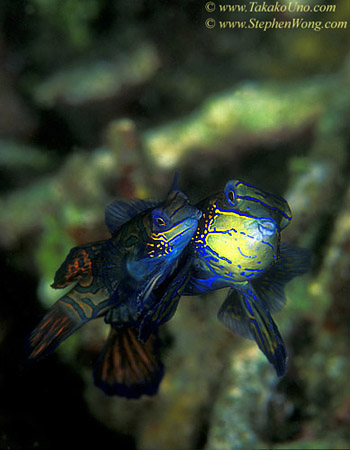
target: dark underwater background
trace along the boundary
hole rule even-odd
[[[350,447],[349,296],[350,260],[349,1],[294,1],[298,4],[336,5],[333,12],[300,14],[275,12],[245,14],[218,11],[208,13],[203,1],[15,0],[0,0],[0,244],[1,262],[0,333],[0,449],[91,447],[146,450],[219,450],[247,448],[316,449],[344,449]],[[162,328],[163,356],[167,371],[157,396],[136,401],[107,396],[92,384],[92,368],[108,330],[101,319],[88,324],[66,341],[51,357],[27,367],[24,350],[25,339],[60,293],[50,288],[55,272],[72,246],[109,237],[104,222],[104,207],[115,198],[164,197],[176,169],[180,186],[194,202],[224,187],[229,179],[240,179],[287,198],[295,216],[281,238],[313,251],[312,271],[287,285],[287,307],[274,316],[289,351],[288,372],[279,380],[255,344],[227,331],[215,318],[226,290],[199,297],[183,297],[175,317]],[[309,29],[219,29],[219,20],[247,20],[253,16],[261,20],[290,20],[295,17],[318,21],[347,21],[348,28],[316,31]],[[218,25],[210,30],[204,25],[207,18],[214,18]]]

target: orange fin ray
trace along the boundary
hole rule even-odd
[[[86,322],[104,314],[110,307],[110,298],[108,292],[102,289],[91,292],[94,285],[84,286],[78,284],[68,293],[62,297],[52,306],[44,317],[28,338],[27,347],[29,359],[41,358],[49,354],[56,349],[56,347],[78,329]]]
[[[30,335],[28,341],[28,358],[31,359],[41,358],[52,352],[58,345],[83,324],[76,313],[71,312],[72,307],[63,301],[64,297],[55,303]]]
[[[94,373],[95,384],[103,390],[107,395],[118,395],[129,398],[138,398],[143,395],[147,395],[151,396],[156,394],[164,373],[164,368],[159,356],[160,341],[156,333],[151,334],[147,341],[143,343],[138,340],[138,330],[130,327],[120,327],[116,328],[111,328],[110,334],[99,358]]]
[[[91,244],[72,248],[64,261],[56,272],[53,284],[51,286],[56,289],[61,289],[76,281],[77,281],[91,277],[92,271],[93,260],[97,257],[106,241],[100,241]]]

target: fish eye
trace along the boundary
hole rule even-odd
[[[162,227],[166,225],[165,221],[160,217],[156,217],[155,220],[158,226]]]
[[[224,197],[223,201],[228,203],[232,206],[236,206],[237,204],[237,199],[235,187],[237,186],[237,182],[235,180],[231,180],[227,182],[224,191]]]
[[[226,197],[228,202],[233,206],[237,205],[236,204],[236,199],[235,192],[231,189],[229,189],[226,193]]]

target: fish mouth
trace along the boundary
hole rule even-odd
[[[202,211],[201,211],[197,209],[195,209],[191,217],[194,219],[199,220],[202,216]]]
[[[174,246],[178,246],[182,247],[187,245],[196,231],[198,224],[197,218],[189,217],[178,224],[180,231],[174,236],[169,239],[168,244]]]
[[[258,223],[258,227],[260,232],[264,235],[267,236],[271,236],[276,232],[277,228],[277,226],[275,222],[271,219],[260,219]]]
[[[199,221],[202,216],[202,211],[197,208],[192,206],[188,204],[187,207],[185,217],[183,217],[183,220],[194,220]]]

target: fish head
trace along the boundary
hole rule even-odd
[[[221,200],[223,206],[235,208],[241,212],[244,212],[255,217],[267,217],[273,219],[281,231],[288,225],[292,218],[292,214],[287,201],[280,196],[270,193],[250,184],[237,180],[229,180],[225,187],[223,196]]]
[[[291,219],[291,213],[287,202],[282,198],[266,192],[260,189],[237,180],[230,180],[223,191],[206,200],[206,205],[195,236],[193,239],[196,253],[203,265],[220,276],[234,282],[248,281],[258,277],[277,261],[279,250],[281,229],[285,227]],[[205,207],[202,202],[201,208]]]
[[[176,187],[170,191],[165,201],[157,207],[151,211],[150,218],[150,241],[148,244],[150,257],[166,256],[170,259],[178,257],[183,250],[188,244],[193,236],[197,228],[198,222],[202,214],[200,210],[191,205],[187,196]]]

